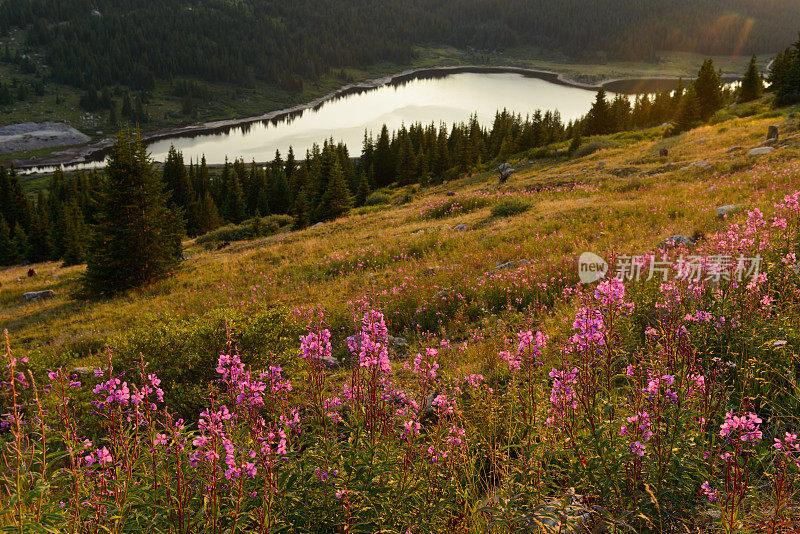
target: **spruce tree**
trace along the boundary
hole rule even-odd
[[[800,39],[792,46],[794,47],[786,52],[784,61],[786,64],[779,75],[776,90],[775,106],[783,106],[800,102]]]
[[[96,217],[97,223],[92,229],[87,255],[87,269],[84,281],[86,288],[96,294],[110,294],[144,284],[167,275],[174,270],[179,258],[181,237],[184,233],[181,218],[168,208],[167,197],[160,174],[156,171],[139,134],[122,129],[110,152],[105,170],[106,179],[99,197]]]
[[[701,104],[695,92],[694,86],[690,86],[684,93],[671,129],[669,133],[675,135],[689,130],[696,126],[701,120]]]
[[[757,59],[755,55],[753,55],[743,79],[741,83],[739,95],[739,102],[748,102],[760,97],[763,91],[763,83],[762,78],[757,66]]]
[[[352,204],[349,190],[338,160],[336,160],[333,166],[329,183],[327,188],[321,199],[320,204],[317,209],[317,216],[318,220],[331,220],[346,214],[349,210]]]
[[[294,209],[293,210],[295,219],[294,222],[294,228],[299,229],[306,228],[311,223],[311,214],[312,210],[309,200],[308,186],[306,184],[299,192],[295,201]]]
[[[715,112],[722,108],[724,104],[723,99],[722,82],[718,72],[715,69],[714,64],[712,59],[707,59],[703,64],[698,72],[698,76],[693,85],[694,91],[699,103],[700,111],[700,117],[702,121],[708,121]]]
[[[0,265],[14,265],[20,261],[20,257],[16,245],[12,239],[11,235],[11,231],[4,217],[0,216]]]
[[[356,206],[363,206],[365,203],[371,192],[370,187],[369,180],[366,173],[362,171],[356,196]]]
[[[601,87],[597,93],[595,101],[586,118],[586,135],[603,135],[611,132],[611,122],[610,107],[607,101],[605,89]]]
[[[44,191],[40,191],[35,207],[31,212],[31,222],[30,231],[28,237],[28,249],[26,257],[32,262],[37,262],[48,261],[56,258],[56,252],[53,240],[53,230],[46,199]]]
[[[568,150],[570,155],[573,155],[580,147],[582,143],[582,137],[581,130],[580,126],[576,126],[574,129],[575,132],[571,142]]]
[[[87,238],[88,230],[82,213],[76,199],[72,199],[65,207],[62,215],[64,223],[64,229],[63,260],[65,265],[76,265],[81,264],[86,260]]]
[[[12,237],[13,243],[17,252],[20,261],[25,259],[27,255],[28,245],[27,235],[25,231],[21,225],[18,222],[13,229]]]
[[[375,147],[373,155],[373,170],[375,178],[375,182],[378,187],[384,187],[389,185],[395,181],[395,176],[396,168],[390,142],[387,125],[384,125]]]

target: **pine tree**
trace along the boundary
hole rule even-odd
[[[128,93],[126,93],[123,98],[122,109],[121,113],[123,118],[131,120],[135,118],[132,103],[130,97]]]
[[[763,89],[763,83],[762,78],[757,66],[757,59],[755,55],[753,55],[740,86],[739,101],[743,103],[751,101],[761,96]]]
[[[418,178],[417,159],[415,154],[413,144],[407,134],[400,143],[400,147],[397,172],[396,174],[398,179],[401,184],[406,185],[413,183]]]
[[[27,254],[28,247],[28,243],[27,236],[25,231],[18,222],[13,229],[12,237],[13,243],[15,247],[20,261],[25,259]]]
[[[355,201],[357,206],[363,206],[365,203],[371,192],[370,187],[369,180],[366,173],[362,171],[357,192]]]
[[[194,198],[194,192],[183,158],[183,154],[171,146],[168,152],[163,169],[163,180],[166,186],[166,190],[170,195],[170,201],[175,207],[176,205],[186,210]]]
[[[607,101],[605,89],[601,87],[597,93],[595,101],[586,118],[586,134],[590,136],[593,135],[603,135],[611,132],[612,120],[610,112],[610,107]]]
[[[106,180],[98,201],[97,224],[93,227],[87,254],[87,269],[84,281],[86,288],[95,294],[108,294],[131,288],[165,276],[175,268],[180,254],[181,240],[184,230],[181,226],[182,219],[167,207],[167,196],[160,174],[156,171],[139,134],[122,129],[110,152],[105,172]]]
[[[295,200],[294,211],[295,222],[294,223],[295,228],[300,229],[305,228],[311,223],[311,208],[309,200],[308,186],[307,184],[301,188]]]
[[[571,142],[568,150],[570,155],[573,155],[580,147],[582,143],[582,138],[581,129],[579,126],[574,128],[575,132]]]
[[[12,239],[10,229],[4,217],[0,216],[0,265],[14,265],[20,261],[20,257],[16,245]]]
[[[783,106],[800,102],[800,39],[785,53],[784,60],[785,65],[781,67],[782,71],[774,76],[778,80],[773,84],[777,84],[776,91],[775,106]]]
[[[707,59],[703,64],[698,72],[698,76],[693,85],[694,91],[698,101],[700,109],[700,119],[705,122],[709,120],[714,113],[723,107],[724,103],[723,101],[722,82],[718,72],[714,69],[714,64],[712,59]]]
[[[32,211],[32,217],[30,231],[28,237],[28,245],[27,258],[32,262],[37,262],[48,261],[56,258],[56,252],[53,240],[53,229],[52,224],[47,206],[47,202],[44,191],[40,191],[35,207]]]
[[[63,211],[64,233],[63,260],[65,265],[76,265],[81,264],[85,261],[86,255],[88,230],[85,223],[83,214],[76,200],[74,199],[65,206]]]
[[[351,201],[350,192],[338,161],[334,162],[329,183],[327,188],[321,199],[321,203],[317,209],[317,218],[320,220],[330,220],[341,216],[347,213],[351,206]]]
[[[375,147],[373,158],[373,170],[376,183],[378,187],[384,187],[389,185],[395,181],[395,177],[396,167],[392,151],[388,132],[388,128],[384,125]]]
[[[221,221],[217,207],[209,191],[206,191],[202,198],[193,206],[195,215],[194,216],[197,225],[195,231],[197,235],[201,235],[211,231],[217,228],[221,225]]]
[[[675,135],[689,130],[696,126],[701,120],[701,107],[700,102],[695,92],[694,85],[685,91],[669,134]]]

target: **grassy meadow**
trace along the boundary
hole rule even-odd
[[[69,531],[145,531],[580,532],[580,524],[597,532],[793,532],[798,518],[795,458],[788,432],[784,456],[771,454],[773,439],[798,427],[797,347],[800,340],[799,290],[789,255],[798,245],[768,221],[795,208],[785,197],[800,189],[800,115],[793,109],[774,110],[764,101],[720,113],[714,123],[668,139],[661,128],[587,139],[574,157],[536,159],[524,153],[511,161],[517,172],[501,187],[492,168],[430,188],[389,189],[387,203],[355,209],[343,219],[218,248],[216,243],[185,242],[185,260],[171,278],[108,300],[89,300],[81,292],[82,266],[62,268],[56,262],[0,270],[0,330],[7,329],[13,355],[43,381],[48,372],[55,397],[42,403],[58,414],[58,387],[72,374],[102,390],[111,367],[136,370],[139,358],[160,376],[166,405],[191,422],[211,394],[211,415],[235,388],[245,388],[238,360],[272,376],[267,425],[285,424],[284,464],[258,463],[259,475],[248,478],[252,464],[226,472],[203,471],[207,500],[158,493],[172,484],[158,474],[190,467],[153,457],[143,448],[141,465],[107,464],[100,452],[105,435],[123,436],[123,412],[109,400],[86,408],[91,392],[75,392],[72,418],[86,422],[96,413],[107,414],[101,423],[88,423],[88,474],[49,483],[53,492],[86,492],[83,513],[76,498],[62,507],[24,504],[30,516]],[[764,300],[748,300],[754,288],[731,285],[634,283],[588,287],[579,283],[577,259],[585,251],[596,252],[614,266],[619,256],[659,253],[658,244],[676,234],[694,238],[696,250],[669,251],[669,255],[732,252],[764,255]],[[139,470],[152,478],[153,505],[114,490],[95,498],[89,488],[109,488]],[[151,413],[135,435],[160,442],[185,431]],[[598,309],[608,336],[590,342],[580,315]],[[775,123],[782,137],[772,154],[750,156]],[[388,346],[393,372],[367,359],[376,338]],[[365,393],[337,413],[337,390],[358,383]],[[270,441],[230,427],[221,424],[237,447]],[[54,299],[23,303],[22,293],[49,289],[57,293]],[[256,415],[240,405],[243,394],[225,404],[242,420]],[[211,439],[202,425],[190,438],[199,452]],[[13,524],[15,505],[0,514],[0,526]],[[125,443],[115,436],[107,444],[116,459]],[[764,423],[739,422],[737,414],[758,413]],[[266,489],[247,486],[268,469]],[[644,409],[659,418],[647,436]],[[728,204],[741,208],[722,219],[716,209]],[[337,360],[331,371],[317,365],[322,355]],[[192,519],[172,517],[173,510],[196,510]],[[225,386],[210,387],[215,364]],[[796,215],[786,215],[787,236],[796,229]],[[717,323],[689,318],[706,310]],[[719,361],[731,363],[738,371],[716,371]],[[413,410],[404,405],[403,395],[420,399]],[[204,459],[192,455],[192,468],[201,472]],[[41,481],[49,469],[31,459],[30,470],[42,469]],[[281,384],[284,376],[293,382],[291,394]]]

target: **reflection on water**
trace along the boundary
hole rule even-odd
[[[497,110],[507,109],[525,115],[537,109],[559,111],[564,121],[574,120],[587,112],[595,95],[591,91],[555,84],[539,79],[509,73],[497,74],[461,73],[433,79],[419,79],[396,85],[350,95],[323,104],[316,109],[298,113],[286,118],[237,126],[223,132],[190,138],[173,138],[157,141],[148,147],[157,161],[163,161],[171,145],[182,151],[186,159],[197,159],[204,154],[208,163],[223,163],[226,158],[265,161],[273,158],[277,149],[284,155],[291,145],[299,158],[314,144],[321,144],[326,138],[345,142],[353,156],[360,154],[365,130],[377,133],[384,123],[392,130],[414,123],[452,123],[468,120],[471,114],[476,113],[481,124],[489,124]]]
[[[218,131],[183,137],[171,137],[155,141],[147,147],[156,161],[163,161],[171,145],[182,151],[186,160],[197,160],[204,155],[209,164],[219,164],[237,158],[262,162],[271,160],[277,150],[285,155],[291,145],[299,159],[315,143],[320,144],[327,139],[344,142],[353,156],[360,155],[365,130],[378,134],[384,123],[391,131],[413,123],[455,123],[468,120],[475,113],[481,123],[488,126],[498,110],[506,109],[523,115],[532,114],[536,109],[559,111],[565,123],[580,117],[588,111],[594,98],[594,92],[578,88],[555,84],[544,80],[511,73],[459,73],[445,76],[414,80],[350,94],[324,103],[314,108],[275,119],[224,127]],[[87,166],[97,166],[103,163],[94,163]]]

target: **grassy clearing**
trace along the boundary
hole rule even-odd
[[[668,142],[671,155],[665,159],[654,155],[666,143],[646,135],[614,140],[617,148],[603,148],[587,156],[566,161],[538,160],[520,169],[507,186],[497,189],[493,173],[479,174],[410,194],[411,202],[403,205],[383,205],[360,209],[347,218],[299,232],[291,232],[255,241],[237,243],[219,252],[188,240],[185,263],[172,278],[110,301],[84,301],[77,297],[81,267],[62,269],[54,263],[35,267],[38,276],[27,279],[25,267],[0,270],[0,328],[8,328],[20,352],[35,352],[48,361],[88,337],[103,345],[147,317],[192,318],[211,310],[238,307],[257,309],[279,305],[300,310],[318,306],[329,310],[333,322],[344,328],[352,319],[348,303],[366,297],[397,309],[395,317],[389,316],[391,332],[416,337],[422,324],[434,330],[467,332],[488,317],[477,303],[455,303],[442,299],[443,291],[465,295],[476,280],[499,265],[524,259],[571,265],[583,250],[645,252],[669,235],[712,231],[721,224],[715,217],[717,206],[741,203],[768,207],[783,191],[795,185],[788,176],[750,191],[741,184],[751,173],[763,173],[766,165],[780,171],[800,153],[800,140],[787,111],[780,117],[747,117],[701,128]],[[759,144],[772,123],[780,123],[785,146],[768,156],[749,158],[745,151]],[[22,304],[21,293],[48,288],[55,289],[59,297],[49,302]],[[492,217],[492,211],[508,203],[536,204],[536,208],[510,217]],[[499,315],[509,329],[524,306],[507,304]],[[77,364],[91,355],[86,351],[67,351]],[[631,176],[619,177],[614,172],[620,168],[633,168]],[[459,191],[456,197],[445,196],[446,189]],[[463,224],[467,231],[453,230]]]

